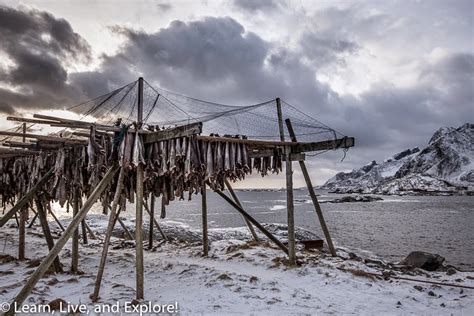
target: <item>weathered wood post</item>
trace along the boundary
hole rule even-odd
[[[291,146],[285,146],[286,172],[287,199],[287,214],[288,236],[288,250],[289,260],[291,265],[296,265],[296,257],[295,234],[294,209],[293,194],[293,174],[291,156]]]
[[[144,275],[143,252],[143,237],[142,233],[143,215],[143,205],[144,183],[144,173],[143,166],[139,161],[136,167],[136,217],[135,222],[136,228],[135,232],[136,252],[136,299],[144,299]],[[138,80],[138,105],[137,132],[136,137],[140,137],[138,130],[142,128],[143,118],[143,79],[141,76]]]
[[[119,166],[112,166],[107,172],[104,177],[95,188],[76,216],[71,222],[65,231],[57,241],[55,245],[37,268],[32,274],[22,289],[18,292],[10,306],[21,306],[36,284],[48,269],[61,250],[85,217],[87,213],[112,180]],[[16,313],[12,307],[5,315],[12,316]]]
[[[201,188],[202,212],[202,220],[203,242],[203,256],[208,256],[209,245],[208,234],[208,229],[207,208],[207,195],[206,184],[204,181]]]
[[[47,219],[47,215],[44,207],[42,202],[37,198],[35,201],[37,212],[42,228],[42,230],[46,240],[48,248],[51,252],[54,246],[54,241],[50,231],[49,226]],[[58,256],[57,255],[54,259],[53,263],[55,271],[55,272],[59,273],[63,272],[63,270],[61,266],[60,261]]]
[[[19,230],[19,234],[18,255],[18,259],[21,260],[25,260],[25,235],[27,216],[28,218],[27,212],[27,208],[25,207],[20,211]]]
[[[24,260],[25,258],[25,245],[26,223],[28,219],[28,207],[26,206],[20,211],[19,230],[19,246],[18,259],[20,260]],[[22,139],[24,144],[26,141],[26,123],[22,124],[23,135]]]
[[[79,233],[78,229],[75,229],[73,233],[72,240],[72,247],[71,252],[72,250],[71,261],[71,273],[77,273],[78,271],[79,245]],[[74,219],[77,215],[79,211],[79,204],[80,194],[80,190],[77,186],[74,190],[73,213],[73,217]]]
[[[310,177],[304,161],[298,161],[301,169],[311,198],[316,212],[327,243],[332,256],[337,256],[330,234],[324,218],[323,213],[318,200]],[[290,137],[293,142],[297,142],[296,135],[292,126],[290,119],[286,119],[285,122],[287,126]]]
[[[288,250],[289,260],[291,265],[296,265],[296,254],[294,218],[294,212],[293,189],[293,174],[291,156],[291,146],[285,146],[286,170],[286,179],[287,201],[287,215],[288,237]],[[280,98],[276,98],[277,113],[280,137],[280,141],[285,141],[284,129],[281,102]]]
[[[152,191],[150,199],[149,212],[150,219],[149,226],[148,246],[148,248],[150,251],[153,247],[153,233],[154,221],[155,201],[155,197]]]

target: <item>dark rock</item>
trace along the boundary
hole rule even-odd
[[[446,274],[449,275],[453,275],[457,273],[456,269],[455,269],[451,267],[447,269]]]
[[[445,260],[445,258],[437,254],[433,254],[425,252],[418,251],[414,251],[409,254],[404,260],[400,262],[400,264],[423,269],[429,271],[434,271],[440,268]]]
[[[423,287],[419,285],[415,285],[414,288],[419,291],[422,292],[423,291]]]
[[[60,298],[58,298],[48,303],[49,306],[51,310],[55,311],[56,310],[66,310],[68,303],[64,300]]]
[[[373,196],[365,195],[364,196],[360,195],[355,195],[357,196],[347,196],[337,199],[331,200],[333,201],[327,201],[330,203],[342,203],[361,202],[370,202],[383,200],[382,198]]]
[[[435,293],[433,291],[429,291],[428,294],[430,296],[435,296]]]

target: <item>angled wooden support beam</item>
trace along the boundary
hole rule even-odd
[[[232,206],[248,220],[267,237],[272,241],[282,250],[287,254],[288,254],[288,250],[286,246],[282,243],[272,234],[266,229],[256,220],[238,205],[231,199],[221,191],[217,189],[214,189],[214,191]]]
[[[225,184],[234,201],[237,205],[243,209],[243,207],[238,197],[227,179],[225,179]],[[251,223],[245,217],[241,215],[251,234],[256,242],[260,241]]]
[[[28,226],[28,228],[31,228],[34,224],[36,220],[38,217],[38,212],[36,212],[34,216],[31,220]]]
[[[65,231],[65,228],[64,227],[55,214],[52,210],[50,202],[49,204],[48,202],[47,207],[50,215],[51,215],[58,225],[63,232]]]
[[[150,222],[150,226],[153,226],[153,223],[159,231],[162,237],[165,241],[168,241],[168,239],[158,222],[154,216],[154,211],[153,213],[145,202],[144,200],[144,204],[143,204],[145,209],[150,216],[150,220],[153,222]],[[151,235],[153,231],[151,229]],[[151,238],[150,236],[149,238]]]
[[[51,168],[31,189],[31,190],[22,197],[0,220],[0,227],[3,227],[11,217],[12,217],[20,210],[27,205],[27,204],[51,177],[53,174],[54,168]]]
[[[301,169],[311,198],[313,203],[314,208],[316,212],[327,243],[332,256],[337,256],[328,228],[325,221],[323,213],[318,200],[310,177],[304,161],[298,161]],[[296,142],[297,140],[290,119],[285,120],[292,141]]]
[[[76,217],[74,217],[70,224],[38,267],[31,275],[22,289],[18,292],[10,306],[21,306],[31,292],[37,283],[43,276],[66,243],[85,217],[93,205],[109,185],[118,169],[118,166],[115,165],[110,168],[91,194],[78,213]],[[16,313],[12,307],[5,315],[12,316]]]
[[[43,203],[37,198],[35,201],[37,212],[39,218],[43,233],[45,237],[47,243],[48,249],[49,250],[53,249],[54,245],[54,241],[50,231],[49,226],[47,219],[46,212],[44,208]],[[61,273],[63,272],[60,261],[58,256],[56,256],[53,261],[53,265],[56,273]]]
[[[119,173],[116,189],[112,203],[108,224],[107,231],[105,237],[100,261],[93,294],[91,296],[92,302],[96,302],[99,297],[100,288],[104,270],[111,238],[115,222],[115,219],[120,198],[123,187],[123,184],[125,172],[122,166]]]

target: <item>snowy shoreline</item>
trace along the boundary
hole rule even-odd
[[[379,314],[394,314],[421,313],[465,315],[474,313],[474,290],[391,279],[376,278],[366,272],[380,275],[387,272],[387,267],[374,260],[362,260],[342,249],[338,250],[339,257],[332,258],[323,251],[299,249],[298,255],[299,267],[289,268],[286,264],[286,255],[265,241],[259,244],[250,241],[249,235],[245,228],[210,230],[211,246],[209,258],[202,258],[199,232],[179,223],[169,221],[164,223],[166,228],[175,227],[176,233],[172,242],[161,243],[157,241],[153,250],[145,252],[145,300],[154,304],[177,304],[181,315],[202,314],[251,314],[264,315],[287,314]],[[102,244],[105,221],[91,221],[91,225],[98,235],[98,239],[90,241],[89,245],[80,245],[79,275],[65,274],[49,274],[41,279],[25,304],[45,304],[60,298],[72,304],[85,304],[94,315],[93,306],[89,297],[93,290]],[[20,262],[9,256],[16,256],[17,246],[17,229],[8,223],[0,233],[1,256],[0,263],[0,302],[10,302],[32,272],[40,259],[46,255],[47,249],[39,227],[27,230],[27,261]],[[135,278],[134,261],[134,243],[117,237],[122,233],[118,229],[113,236],[106,266],[99,304],[113,304],[132,301],[134,297]],[[417,269],[408,273],[418,279],[474,286],[474,273],[464,272],[448,275],[444,272],[427,272]],[[61,253],[60,259],[66,270],[70,270],[70,241]],[[407,276],[400,271],[394,270],[395,275]],[[187,231],[185,237],[181,239],[182,231]]]

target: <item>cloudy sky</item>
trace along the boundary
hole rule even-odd
[[[349,151],[344,161],[340,152],[327,153],[309,160],[315,182],[319,184],[338,171],[349,170],[374,159],[381,160],[408,147],[425,145],[435,130],[442,126],[455,126],[474,121],[474,1],[409,1],[357,1],[235,0],[213,1],[0,1],[0,115],[57,109],[97,96],[143,76],[155,86],[211,101],[233,104],[253,104],[279,96],[342,133],[356,137],[357,146]],[[276,179],[266,184],[282,186],[284,179]],[[1,117],[0,123],[3,130],[12,126]],[[296,185],[303,185],[298,173]]]

